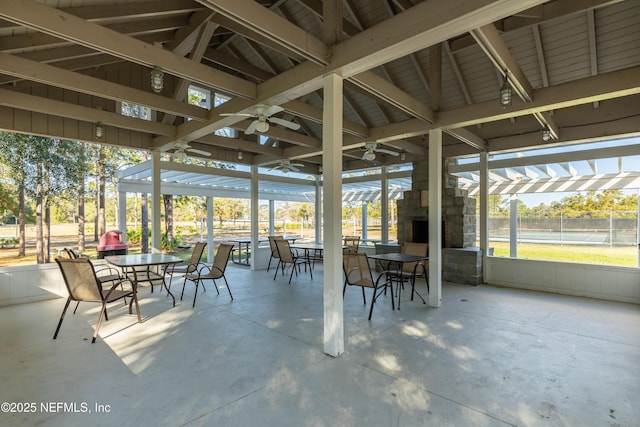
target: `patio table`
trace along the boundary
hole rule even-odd
[[[384,270],[393,271],[389,268],[392,263],[396,266],[396,273],[390,278],[398,281],[397,291],[398,293],[398,302],[397,306],[400,311],[400,302],[402,287],[402,276],[403,264],[428,260],[428,256],[404,254],[402,253],[384,253],[382,254],[368,255],[368,259],[373,259],[377,261],[386,261],[388,266]],[[414,287],[415,292],[422,300],[425,303],[424,299]]]
[[[108,263],[126,270],[131,269],[133,273],[133,277],[132,284],[134,292],[137,296],[137,288],[139,281],[137,267],[165,266],[174,264],[183,263],[182,259],[176,256],[157,253],[152,254],[120,255],[107,256],[103,259]],[[166,290],[173,300],[173,305],[175,308],[175,297],[170,291],[164,279],[164,275],[157,274],[156,280],[161,280]],[[138,319],[140,322],[140,313],[138,310]]]

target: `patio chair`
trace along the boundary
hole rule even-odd
[[[343,242],[345,247],[343,250],[344,253],[357,253],[359,248],[360,238],[359,236],[344,236],[343,238]]]
[[[411,299],[412,301],[415,293],[415,284],[416,278],[424,276],[426,279],[427,289],[429,293],[428,268],[429,260],[409,263],[403,263],[403,267],[398,278],[402,286],[403,286],[405,282],[410,283],[412,288]],[[428,243],[417,243],[407,242],[400,248],[400,252],[409,255],[428,256]],[[426,302],[418,292],[418,295],[422,300],[424,304]]]
[[[97,279],[104,285],[111,282],[121,282],[122,278],[120,271],[108,265],[104,264],[96,264],[92,262],[95,270]],[[82,257],[81,252],[75,249],[71,248],[63,248],[60,253],[66,255],[70,259],[76,259]],[[72,314],[75,314],[79,305],[80,301],[78,301],[74,310]]]
[[[287,265],[290,263],[292,268],[289,280],[289,284],[290,284],[295,270],[296,276],[297,276],[300,266],[300,265],[305,264],[305,272],[308,264],[311,279],[313,279],[311,262],[309,257],[305,255],[300,255],[292,251],[288,240],[275,240],[275,241],[279,256],[279,262],[274,277],[274,281],[278,272],[278,268],[282,267],[283,274]]]
[[[195,305],[199,283],[205,280],[212,280],[219,295],[219,290],[215,279],[223,279],[232,300],[233,298],[228,282],[225,276],[225,272],[234,244],[232,243],[221,243],[218,247],[211,267],[205,264],[201,264],[201,267],[194,273],[190,273],[186,274],[180,299],[183,299],[184,292],[187,280],[195,283],[195,292],[192,307],[195,307]]]
[[[386,288],[390,286],[392,309],[395,309],[393,294],[393,283],[390,279],[389,271],[383,271],[374,282],[374,280],[367,255],[363,253],[344,252],[343,255],[343,267],[345,276],[345,280],[343,290],[343,298],[346,292],[347,285],[361,287],[362,291],[364,305],[366,305],[365,287],[373,289],[371,305],[368,320],[371,320],[374,306],[377,299],[381,294],[386,292]]]
[[[101,303],[102,307],[98,316],[96,327],[93,336],[92,343],[95,343],[99,330],[103,315],[107,321],[109,319],[106,310],[107,304],[124,298],[128,296],[132,297],[135,301],[136,311],[139,316],[139,309],[137,297],[132,288],[128,290],[117,290],[116,288],[122,285],[122,280],[114,282],[106,291],[103,287],[103,283],[98,278],[93,265],[89,259],[83,257],[71,259],[56,257],[56,262],[59,266],[66,286],[69,294],[55,332],[53,338],[56,339],[60,330],[65,315],[71,301],[79,301]]]
[[[281,235],[271,235],[273,236],[268,236],[270,246],[271,254],[268,265],[267,272],[270,270],[270,267],[272,259],[277,259],[279,263],[279,256],[277,248],[275,242],[275,240],[283,240],[284,237]]]
[[[202,256],[205,248],[207,244],[206,242],[197,242],[194,247],[189,261],[177,264],[168,265],[165,270],[165,275],[169,276],[168,290],[171,286],[174,274],[180,274],[185,275],[185,282],[186,280],[186,275],[193,272],[197,271],[200,265]]]

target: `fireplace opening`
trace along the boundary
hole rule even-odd
[[[429,243],[429,224],[428,220],[414,219],[410,221],[410,226],[408,232],[407,241],[415,243]],[[442,248],[445,248],[446,235],[445,234],[445,222],[443,219],[441,231],[442,235]]]

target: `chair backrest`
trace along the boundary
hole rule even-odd
[[[72,300],[81,301],[102,301],[102,288],[100,283],[96,276],[93,265],[89,259],[83,257],[70,259],[66,258],[56,257],[55,259],[61,271],[67,289]]]
[[[428,255],[428,243],[419,243],[407,242],[400,249],[401,253],[411,255],[424,256]],[[426,261],[420,261],[422,262],[403,263],[403,272],[409,273],[413,272],[417,264],[425,265]]]
[[[360,236],[344,236],[343,239],[344,244],[346,248],[345,247],[345,252],[357,252],[359,247],[360,240]]]
[[[288,263],[293,263],[294,261],[289,242],[286,240],[275,240],[276,247],[279,255],[280,261]]]
[[[204,250],[207,244],[206,242],[197,242],[194,247],[190,260],[191,265],[192,264],[196,264],[200,263]]]
[[[72,248],[63,248],[61,252],[62,253],[64,253],[68,258],[73,259],[81,257],[81,253],[78,251]]]
[[[224,274],[224,272],[228,263],[229,257],[234,245],[233,243],[220,243],[216,252],[214,259],[213,266],[218,269]]]
[[[365,253],[347,252],[349,253],[343,253],[343,268],[346,282],[350,285],[353,285],[367,287],[375,287],[375,285],[367,256]]]
[[[275,241],[278,240],[282,240],[285,238],[281,235],[271,235],[273,236],[268,236],[272,257],[277,258],[279,258],[278,252]]]

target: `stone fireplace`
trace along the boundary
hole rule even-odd
[[[482,283],[482,255],[480,249],[475,247],[476,235],[476,202],[474,198],[468,196],[468,191],[457,188],[446,172],[443,180],[445,187],[442,193],[442,236],[443,256],[443,280],[460,283],[465,283],[477,285]],[[412,190],[404,192],[404,198],[398,201],[397,207],[398,225],[397,235],[398,243],[413,242],[428,243],[428,161],[414,163],[412,178]]]

